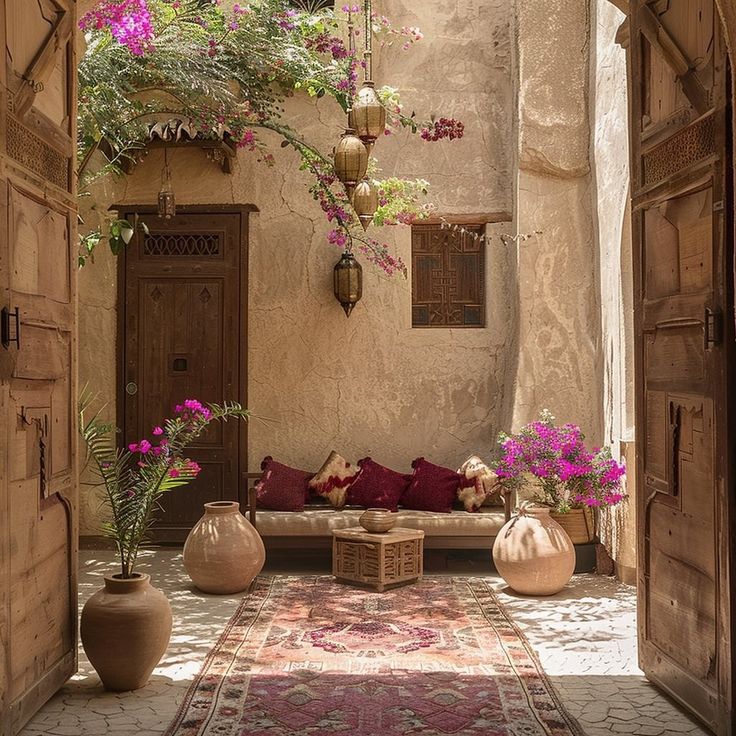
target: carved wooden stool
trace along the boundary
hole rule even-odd
[[[355,583],[371,587],[382,593],[387,587],[417,581],[423,576],[423,531],[403,528],[394,528],[384,533],[370,533],[360,527],[333,531],[333,574],[339,581]]]

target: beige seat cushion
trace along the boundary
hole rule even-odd
[[[256,517],[257,528],[262,536],[330,536],[332,530],[358,526],[360,516],[365,509],[348,508],[337,510],[330,507],[307,508],[302,512],[258,510]],[[465,511],[454,510],[448,514],[424,511],[404,510],[397,512],[397,526],[423,530],[426,536],[495,536],[505,522],[503,509],[491,507],[483,507],[480,512],[469,513]]]

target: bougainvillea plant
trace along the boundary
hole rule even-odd
[[[545,409],[537,421],[529,423],[513,434],[502,433],[499,437],[501,456],[495,466],[495,471],[502,485],[508,488],[520,486],[530,482],[534,484],[534,501],[564,513],[572,508],[614,506],[624,498],[621,484],[626,469],[613,458],[609,447],[597,448],[591,451],[586,448],[580,427],[574,424],[555,425],[553,416]]]
[[[85,192],[92,179],[117,169],[147,143],[150,123],[165,118],[180,118],[203,132],[228,132],[238,145],[267,165],[274,164],[272,145],[291,146],[301,156],[301,168],[312,176],[311,192],[330,222],[329,242],[340,247],[355,242],[368,259],[390,273],[406,271],[404,264],[390,254],[387,247],[364,233],[341,184],[336,180],[330,152],[319,151],[284,119],[284,100],[298,92],[317,98],[331,96],[344,113],[349,109],[365,64],[361,50],[359,21],[363,5],[355,4],[318,9],[321,3],[290,3],[286,0],[254,0],[238,3],[221,0],[101,0],[79,20],[88,47],[79,63],[79,101],[78,144],[80,191]],[[373,180],[381,201],[375,220],[376,224],[406,223],[427,216],[432,207],[423,201],[427,191],[427,181]],[[420,121],[414,113],[406,115],[397,89],[383,86],[377,92],[387,112],[387,134],[405,128],[426,141],[451,140],[463,137],[463,123],[447,117]],[[386,16],[373,14],[369,26],[378,45],[396,44],[407,50],[423,36],[417,27],[394,27]],[[132,236],[133,225],[117,220],[114,231],[104,235],[98,229],[83,238],[80,262],[81,266],[103,236],[117,253]],[[97,151],[105,152],[105,163],[101,165]],[[356,43],[348,42],[350,27]]]
[[[80,431],[87,448],[87,462],[104,491],[103,499],[107,512],[102,532],[115,543],[119,558],[122,578],[130,578],[133,574],[140,549],[148,541],[155,513],[160,507],[160,498],[166,493],[185,485],[197,477],[200,469],[197,463],[185,457],[186,448],[203,433],[212,422],[247,418],[249,412],[236,403],[202,405],[198,400],[190,399],[175,407],[174,417],[153,428],[150,436],[121,449],[116,442],[117,429],[101,420],[99,411],[87,418],[94,397],[84,391],[80,400]]]

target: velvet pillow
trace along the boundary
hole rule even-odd
[[[401,497],[401,505],[408,509],[450,513],[457,497],[459,486],[464,477],[453,470],[430,463],[423,458],[418,458],[411,463],[414,470],[409,486]]]
[[[300,511],[304,509],[305,500],[308,496],[309,490],[307,484],[308,480],[312,477],[312,473],[293,468],[274,461],[271,456],[267,456],[261,464],[263,475],[255,487],[256,491],[257,506],[266,509],[282,511]]]
[[[331,505],[336,508],[342,508],[345,504],[349,487],[359,473],[359,468],[355,468],[341,456],[333,450],[318,472],[312,477],[308,484],[309,488],[313,490],[315,494],[328,500]]]
[[[476,455],[471,455],[461,466],[457,472],[465,478],[460,484],[458,491],[458,497],[467,512],[478,511],[482,505],[496,505],[504,503],[498,490],[498,482],[495,474],[481,458]]]
[[[348,490],[348,503],[352,505],[374,508],[384,508],[394,511],[398,511],[398,503],[412,476],[394,471],[375,462],[369,456],[357,462],[361,472]]]

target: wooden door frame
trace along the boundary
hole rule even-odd
[[[234,214],[240,215],[239,287],[238,306],[240,321],[239,348],[238,352],[239,392],[235,400],[247,408],[248,390],[248,312],[249,232],[250,214],[259,211],[257,207],[250,205],[214,205],[177,205],[177,214],[225,215]],[[116,422],[120,430],[120,443],[124,442],[126,428],[125,423],[125,339],[127,250],[118,258],[117,269],[117,324],[116,347]],[[244,422],[237,447],[242,461],[238,483],[238,498],[242,508],[247,504],[248,440],[248,423]],[[120,204],[111,206],[110,210],[157,216],[157,207],[153,205]]]

